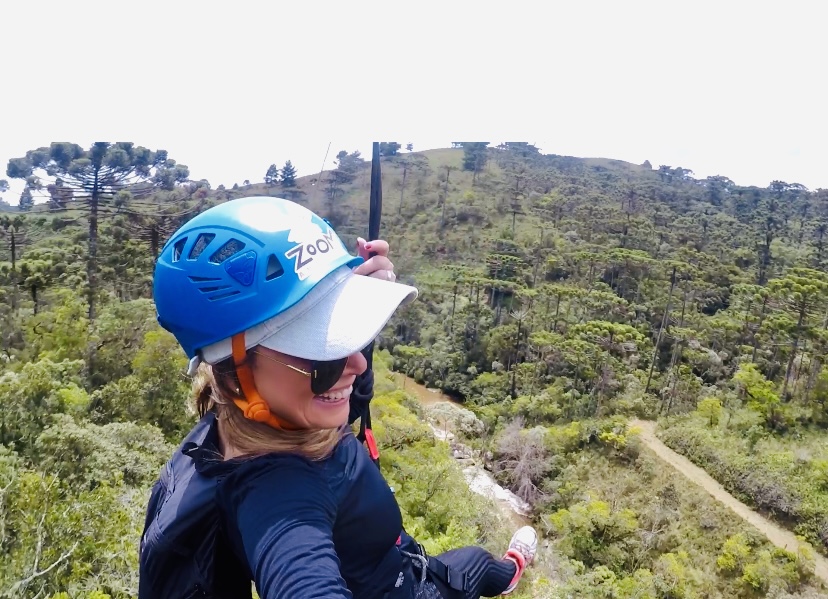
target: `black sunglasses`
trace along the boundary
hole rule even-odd
[[[311,361],[311,372],[308,371],[282,361],[260,352],[253,352],[260,356],[272,361],[279,363],[293,370],[311,378],[311,389],[315,395],[320,395],[329,390],[341,377],[347,365],[349,358],[347,357],[341,359],[329,361],[323,361],[315,360]]]

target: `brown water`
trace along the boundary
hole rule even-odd
[[[393,374],[395,382],[405,391],[415,396],[421,404],[428,406],[444,402],[457,403],[454,399],[436,389],[429,389],[423,385],[418,383],[409,377],[401,373],[395,372]]]

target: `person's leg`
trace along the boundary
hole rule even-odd
[[[497,560],[485,549],[478,547],[464,547],[446,552],[435,557],[453,570],[457,570],[465,573],[467,584],[466,599],[477,599],[482,596],[489,597],[495,597],[503,592],[517,575],[518,567],[514,560],[506,559]]]
[[[464,599],[477,599],[481,596],[490,597],[508,594],[514,591],[525,569],[534,559],[537,548],[537,534],[531,526],[525,526],[515,532],[510,542],[508,550],[502,559],[498,560],[485,550],[479,547],[465,547],[447,552],[435,557],[450,568],[465,572],[467,591]]]

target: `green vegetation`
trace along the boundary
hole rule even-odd
[[[71,337],[86,331],[84,302],[69,294],[55,293],[53,307],[29,318],[50,323],[24,361],[6,364],[0,380],[0,510],[0,597],[37,597],[97,599],[135,597],[137,593],[137,550],[151,484],[185,431],[196,421],[186,404],[188,385],[182,374],[186,360],[174,350],[175,340],[149,318],[151,305],[145,300],[106,303],[90,333],[96,341],[105,339],[98,361],[98,375],[111,378],[108,383],[89,393],[88,370],[80,355],[89,339]],[[386,364],[391,357],[385,352],[374,359],[378,378],[375,413],[385,472],[396,491],[410,528],[433,552],[465,543],[483,541],[494,551],[503,551],[510,532],[487,515],[488,507],[471,494],[444,447],[436,443],[427,428],[403,405],[404,400],[391,384]]]
[[[536,506],[536,519],[560,556],[556,574],[563,581],[558,591],[560,597],[712,597],[801,596],[809,592],[813,566],[811,553],[794,554],[777,548],[698,488],[683,485],[683,480],[651,454],[641,450],[636,429],[627,429],[621,418],[598,421],[575,422],[519,432],[507,429],[497,441],[495,461],[506,464],[511,473],[532,473],[540,491]],[[741,549],[738,560],[731,559],[736,542]],[[527,466],[526,462],[545,463],[545,467]],[[538,447],[533,451],[526,448],[534,444]]]
[[[390,240],[399,279],[419,286],[421,299],[394,319],[380,337],[381,369],[391,366],[464,402],[477,416],[467,443],[489,454],[495,476],[534,506],[536,523],[551,543],[558,560],[526,585],[531,596],[613,597],[806,596],[811,592],[809,557],[774,549],[693,489],[684,488],[645,453],[625,423],[628,417],[665,419],[664,441],[704,467],[736,495],[768,512],[823,552],[828,548],[828,458],[821,440],[828,422],[828,348],[827,192],[775,180],[766,188],[740,187],[724,176],[695,179],[687,168],[540,154],[531,144],[463,142],[461,148],[402,154],[398,143],[386,142],[383,152],[384,197],[383,236]],[[10,162],[8,176],[26,178],[29,192],[46,189],[51,201],[4,213],[0,221],[0,524],[0,596],[131,597],[135,591],[136,549],[149,483],[194,417],[185,407],[184,356],[157,326],[150,298],[153,263],[168,235],[195,213],[242,195],[279,195],[300,201],[330,219],[350,248],[367,229],[369,168],[358,152],[339,151],[336,170],[300,179],[291,164],[266,169],[265,182],[212,190],[208,181],[186,181],[186,167],[131,144],[89,148],[59,143]],[[385,447],[383,465],[412,529],[433,550],[480,540],[499,552],[507,535],[469,495],[445,450],[411,414],[412,405],[380,376],[377,427]],[[83,185],[95,168],[125,176],[122,185],[84,191]],[[48,172],[67,175],[46,184]]]
[[[721,424],[710,426],[708,418],[693,414],[669,421],[661,436],[664,442],[702,467],[734,495],[784,524],[817,547],[825,546],[828,541],[828,453],[824,433],[810,431],[798,434],[796,438],[774,436],[762,425],[763,415],[746,409],[723,418]]]

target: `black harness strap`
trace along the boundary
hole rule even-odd
[[[451,568],[438,559],[433,557],[428,557],[428,570],[438,579],[448,585],[451,589],[462,592],[468,591],[467,576],[466,572]]]
[[[372,147],[371,177],[370,184],[368,241],[378,240],[382,211],[382,186],[380,152],[380,142],[373,142]],[[367,401],[364,406],[360,408],[361,413],[360,432],[357,439],[366,444],[370,457],[377,467],[380,467],[378,448],[371,427],[370,408]],[[372,369],[373,361],[373,348],[374,344],[372,341],[363,351],[367,361],[368,369]],[[372,252],[372,256],[376,254]]]
[[[360,420],[359,432],[356,437],[360,442],[365,444],[373,462],[379,467],[379,453],[371,426],[370,402],[373,397],[373,370],[369,369],[357,378],[351,397],[351,408],[349,418],[349,423]]]

